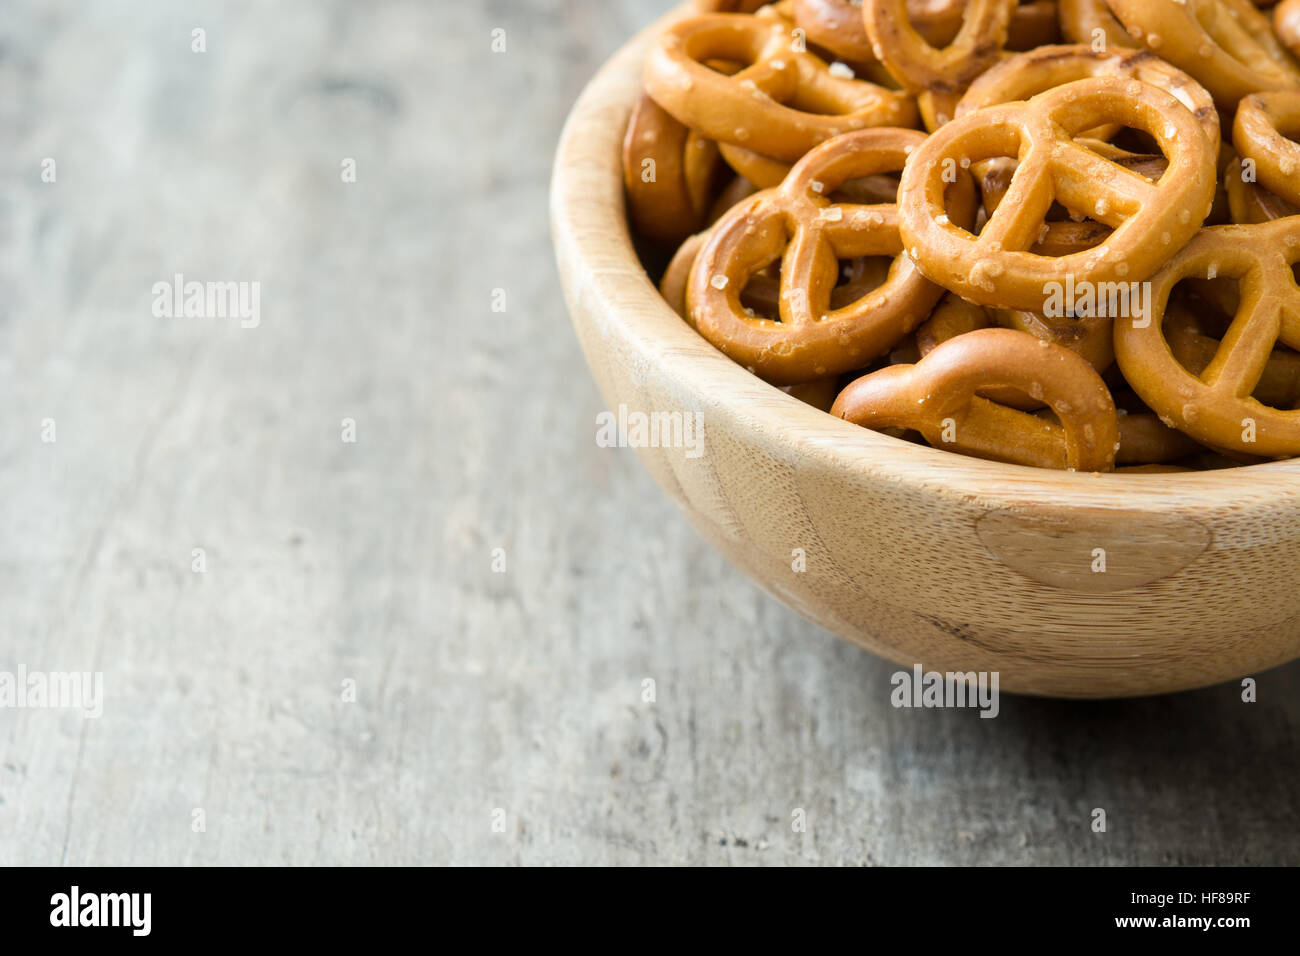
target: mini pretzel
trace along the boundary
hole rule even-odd
[[[1100,53],[1087,43],[1043,47],[1009,57],[991,67],[972,83],[956,108],[958,116],[992,105],[1026,99],[1052,88],[1089,77],[1114,76],[1148,83],[1169,93],[1197,117],[1214,150],[1218,150],[1220,135],[1219,118],[1211,95],[1187,73],[1159,59],[1149,51],[1110,47]]]
[[[968,302],[949,292],[936,307],[930,318],[917,329],[914,338],[917,348],[917,355],[913,362],[917,362],[939,346],[957,336],[981,329],[993,328],[993,321],[986,310],[981,306]],[[1032,398],[1013,388],[995,387],[977,389],[976,394],[999,404],[1030,411],[1042,407],[1042,402]]]
[[[1211,362],[1198,373],[1181,365],[1172,353],[1162,322],[1118,319],[1114,325],[1117,357],[1125,377],[1146,403],[1167,422],[1214,449],[1279,459],[1300,454],[1300,411],[1265,405],[1254,396],[1278,341],[1292,348],[1300,347],[1300,294],[1291,265],[1300,258],[1300,217],[1259,225],[1210,227],[1201,232],[1152,279],[1152,312],[1162,315],[1174,286],[1190,277],[1238,279],[1241,301],[1231,324]]]
[[[876,60],[864,23],[861,5],[850,0],[794,0],[795,22],[805,30],[808,40],[851,63],[868,63]],[[1057,3],[1052,0],[1036,0],[1016,6],[1011,16],[1006,42],[1007,49],[1026,50],[1043,44],[1055,42],[1058,36]],[[924,41],[935,47],[948,46],[956,36],[962,25],[963,0],[907,0],[908,19]]]
[[[1300,57],[1300,0],[1283,0],[1273,10],[1273,28],[1278,38],[1290,51],[1295,57]]]
[[[1214,359],[1220,344],[1218,340],[1204,333],[1195,313],[1186,304],[1172,298],[1165,308],[1163,333],[1173,355],[1181,365],[1194,375],[1201,375]],[[1261,404],[1290,410],[1300,404],[1300,354],[1289,350],[1274,349],[1266,363],[1258,384],[1252,394]]]
[[[934,133],[911,156],[902,175],[899,193],[900,229],[912,257],[926,276],[975,303],[1040,311],[1050,283],[1073,276],[1076,282],[1139,282],[1149,277],[1193,235],[1210,210],[1216,188],[1216,156],[1197,118],[1167,92],[1134,79],[1099,77],[1068,83],[1023,102],[1004,104],[965,114]],[[1019,156],[1019,163],[1006,196],[977,237],[952,222],[943,209],[944,179],[964,161],[971,163],[996,156]],[[1081,132],[1115,121],[1151,134],[1170,163],[1157,184],[1074,141]],[[1094,248],[1054,259],[1026,251],[1034,245],[1054,199],[1111,227],[1114,231]]]
[[[956,337],[934,349],[916,365],[892,365],[853,381],[837,398],[830,413],[870,429],[901,428],[918,430],[930,444],[973,456],[1007,462],[1078,471],[1111,471],[1119,439],[1116,409],[1108,389],[1094,369],[1075,353],[1020,332],[1003,329],[980,329]],[[977,392],[994,387],[1011,388],[1042,400],[1057,414],[1061,425],[978,397]]]
[[[1079,221],[1067,220],[1045,222],[1029,252],[1042,256],[1061,257],[1094,248],[1114,231],[1104,224],[1086,219]],[[982,194],[985,214],[991,216],[1005,196],[1017,167],[1016,161],[1005,156],[972,164]],[[1163,156],[1130,153],[1104,142],[1089,142],[1088,146],[1102,156],[1155,182],[1162,177],[1168,165]]]
[[[1288,137],[1300,134],[1300,91],[1253,94],[1243,99],[1238,108],[1233,127],[1233,142],[1237,152],[1255,162],[1257,181],[1270,192],[1292,204],[1300,204],[1300,144]]]
[[[668,29],[650,53],[645,69],[645,89],[674,118],[711,139],[743,146],[765,156],[792,162],[821,142],[846,131],[875,126],[910,126],[917,120],[915,106],[907,96],[862,80],[835,76],[824,61],[792,42],[789,28],[781,21],[740,14],[711,14],[683,20]],[[747,65],[730,77],[706,66],[710,60],[737,61]]]
[[[1105,0],[1136,42],[1194,76],[1225,109],[1232,109],[1241,98],[1257,91],[1300,88],[1300,69],[1274,36],[1268,20],[1247,0]]]
[[[1130,466],[1162,464],[1188,457],[1204,449],[1194,440],[1161,422],[1158,416],[1149,411],[1131,412],[1121,406],[1119,397],[1112,395],[1117,407],[1119,443],[1115,458],[1116,466]],[[1056,416],[1048,407],[1034,413],[1050,421],[1056,421]]]
[[[794,168],[780,187],[759,194],[734,208],[715,225],[696,258],[687,287],[687,314],[705,339],[768,381],[778,384],[809,381],[861,367],[888,350],[923,320],[943,291],[925,279],[904,252],[897,226],[899,211],[895,204],[862,205],[832,202],[830,196],[847,180],[900,169],[925,136],[915,130],[869,129],[838,137],[810,152]],[[839,260],[885,255],[895,260],[883,285],[851,304],[834,309],[831,296],[840,274]],[[781,258],[779,321],[747,314],[740,298],[752,275]],[[974,189],[968,177],[960,177],[952,191],[953,215],[970,224],[974,218]]]
[[[739,176],[763,189],[779,187],[789,173],[793,165],[769,158],[732,144],[720,144],[721,155]],[[881,174],[857,178],[842,185],[838,191],[841,198],[849,202],[863,204],[896,203],[898,184],[897,178]]]
[[[721,155],[737,174],[761,188],[773,188],[780,185],[789,173],[793,165],[759,155],[751,150],[731,144],[722,144],[720,148]],[[866,204],[892,202],[896,200],[898,183],[897,179],[881,175],[851,180],[842,186],[840,191],[853,202]]]
[[[919,34],[909,19],[905,0],[863,0],[862,11],[864,25],[875,55],[900,85],[921,98],[920,107],[928,128],[936,129],[950,119],[961,92],[973,80],[996,61],[1005,45],[1015,0],[969,0],[963,11],[961,27],[950,43],[941,48],[934,47]]]
[[[625,136],[623,150],[624,180],[632,222],[639,233],[655,241],[678,242],[699,230],[709,209],[721,164],[717,146],[677,121],[644,93],[634,107]]]
[[[1062,33],[1072,43],[1088,45],[1093,48],[1107,49],[1132,47],[1136,43],[1124,27],[1106,5],[1106,0],[1058,0],[1060,25]]]
[[[700,249],[709,233],[705,231],[692,236],[683,242],[668,264],[659,286],[661,294],[679,315],[686,317],[686,293],[691,269]],[[842,308],[858,300],[883,284],[888,279],[888,271],[877,259],[865,257],[849,261],[844,270],[844,281],[832,290],[830,302],[832,309]],[[761,317],[771,318],[779,315],[780,289],[779,279],[759,273],[752,276],[741,293],[741,304]]]
[[[1105,372],[1114,362],[1112,318],[1099,316],[1051,319],[1035,313],[1018,310],[993,310],[992,316],[983,307],[964,301],[950,292],[916,333],[917,344],[921,357],[956,335],[997,324],[1001,327],[1026,332],[1042,340],[1070,349],[1085,358],[1099,374]]]

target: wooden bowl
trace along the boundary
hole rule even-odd
[[[648,46],[679,10],[634,38],[601,69],[572,109],[558,149],[550,198],[554,243],[570,313],[589,366],[611,411],[701,413],[704,452],[693,458],[690,448],[639,448],[644,465],[705,538],[762,586],[810,619],[890,661],[937,671],[997,671],[1001,690],[1059,697],[1112,697],[1174,692],[1254,674],[1300,656],[1300,459],[1207,473],[1136,475],[1073,474],[979,461],[874,433],[822,413],[749,374],[701,338],[665,304],[641,267],[629,236],[622,190],[620,146]],[[802,552],[807,570],[794,571]]]

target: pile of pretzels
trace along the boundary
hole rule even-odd
[[[848,422],[955,452],[1008,463],[1090,472],[1202,470],[1300,456],[1300,142],[1300,0],[1285,0],[1270,11],[1243,0],[697,0],[698,11],[658,36],[645,64],[643,94],[631,114],[623,154],[629,221],[666,300],[712,345],[762,379]]]

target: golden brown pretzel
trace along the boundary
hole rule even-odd
[[[1220,139],[1219,117],[1209,93],[1184,72],[1156,58],[1148,51],[1109,46],[1101,53],[1089,45],[1071,44],[1044,47],[1006,58],[976,79],[958,104],[956,113],[960,116],[986,106],[1024,99],[1066,83],[1093,76],[1115,76],[1140,80],[1165,90],[1195,114],[1216,150]],[[1111,230],[1098,222],[1047,222],[1041,236],[1030,251],[1040,255],[1062,256],[1092,248],[1105,239]],[[1163,176],[1166,166],[1163,156],[1134,154],[1102,142],[1091,142],[1092,136],[1113,136],[1117,129],[1112,123],[1105,128],[1089,131],[1087,146],[1103,156],[1155,182]],[[1007,159],[975,163],[972,167],[983,190],[986,212],[991,216],[1009,184],[1017,162]]]
[[[805,30],[808,40],[851,63],[864,63],[876,60],[863,20],[861,4],[843,0],[794,0],[795,22]],[[1011,16],[1006,43],[1008,50],[1027,50],[1043,44],[1056,42],[1059,37],[1056,0],[1035,0],[1017,5]],[[908,17],[918,34],[931,46],[942,47],[951,43],[961,28],[964,0],[907,0]]]
[[[1173,296],[1165,308],[1163,333],[1173,355],[1182,366],[1194,375],[1201,375],[1213,360],[1220,347],[1219,340],[1206,333],[1195,311],[1185,302]],[[1267,361],[1253,395],[1261,404],[1290,410],[1300,404],[1300,353],[1282,349],[1274,349]]]
[[[1028,99],[1042,92],[1067,83],[1095,76],[1114,76],[1148,83],[1168,92],[1196,116],[1216,152],[1220,141],[1219,117],[1212,96],[1187,73],[1161,60],[1148,51],[1111,47],[1100,53],[1087,44],[1067,44],[1044,47],[1007,57],[987,70],[972,83],[958,105],[956,112],[959,116],[990,105]]]
[[[1093,368],[1077,354],[1021,332],[1004,329],[981,329],[957,336],[936,348],[915,365],[893,365],[855,380],[838,396],[830,414],[873,429],[893,427],[918,430],[933,446],[1000,461],[1084,471],[1111,471],[1119,441],[1116,410],[1108,388]],[[993,387],[1010,388],[1044,401],[1061,420],[1059,426],[1029,413],[1002,406],[978,396],[979,391]]]
[[[1174,286],[1190,277],[1238,279],[1241,296],[1237,312],[1212,361],[1198,373],[1184,367],[1174,356],[1161,320],[1115,320],[1115,343],[1118,361],[1130,385],[1162,419],[1214,449],[1280,459],[1300,454],[1300,411],[1265,405],[1254,396],[1278,341],[1294,349],[1300,345],[1300,294],[1291,265],[1300,258],[1300,218],[1294,217],[1260,225],[1211,227],[1203,230],[1151,280],[1155,315],[1162,316]]]
[[[985,307],[967,301],[952,293],[947,293],[938,304],[928,319],[917,328],[915,338],[919,357],[923,357],[940,345],[959,335],[980,329],[993,327],[993,321]]]
[[[846,131],[875,126],[911,126],[917,119],[915,106],[909,97],[862,80],[835,76],[826,63],[791,40],[789,28],[781,21],[740,14],[711,14],[680,21],[667,30],[652,49],[645,66],[645,89],[674,118],[712,140],[740,145],[769,157],[793,162],[821,142]],[[734,75],[725,75],[705,65],[712,60],[736,61],[746,65]]]
[[[633,109],[623,144],[624,180],[632,223],[639,233],[654,241],[678,242],[700,229],[709,210],[722,167],[717,146],[677,121],[646,95],[642,95]]]
[[[1045,221],[1029,252],[1042,256],[1062,257],[1094,248],[1114,232],[1110,227],[1090,219],[1067,219]],[[971,164],[971,169],[976,175],[983,199],[983,211],[990,217],[1005,196],[1017,167],[1017,161],[1008,157],[999,157]],[[1168,165],[1163,156],[1131,153],[1105,142],[1080,139],[1093,151],[1125,168],[1135,172],[1154,183],[1162,177]]]
[[[905,0],[862,0],[862,16],[873,53],[900,85],[920,97],[920,109],[928,129],[938,128],[950,119],[960,94],[971,81],[998,60],[1005,45],[1015,0],[968,0],[963,10],[961,27],[950,43],[940,48],[931,45],[919,34],[910,20]]]
[[[1231,110],[1241,98],[1257,91],[1300,88],[1300,69],[1275,37],[1268,20],[1247,0],[1106,0],[1110,8],[1132,36],[1134,45],[1139,44],[1194,76],[1225,109]]]
[[[1138,45],[1106,4],[1105,0],[1058,0],[1061,31],[1066,39],[1072,43],[1085,44],[1101,53],[1109,49],[1131,47]]]
[[[930,318],[917,329],[916,338],[920,355],[924,356],[936,347],[956,335],[997,324],[1001,327],[1026,332],[1040,339],[1069,349],[1079,354],[1101,374],[1114,363],[1112,318],[1102,316],[1050,319],[1035,313],[1017,310],[989,310],[949,293],[935,309]],[[1041,407],[1036,403],[1029,408]]]
[[[1104,373],[1114,362],[1113,335],[1113,317],[1096,315],[1073,317],[1048,318],[1038,313],[1021,310],[995,310],[994,319],[1000,326],[1026,332],[1042,340],[1070,349],[1089,362],[1099,374]]]
[[[1300,144],[1290,137],[1300,134],[1300,90],[1253,94],[1243,99],[1239,105],[1233,125],[1233,144],[1241,156],[1254,162],[1257,182],[1275,195],[1292,204],[1300,204]]]
[[[829,197],[847,180],[900,169],[925,136],[915,130],[869,129],[846,134],[818,147],[796,164],[780,187],[765,191],[739,205],[717,222],[692,266],[687,292],[687,315],[703,336],[724,352],[771,383],[782,384],[812,380],[859,368],[883,353],[924,319],[943,291],[924,278],[903,251],[897,228],[898,210],[896,204],[862,205],[833,203]],[[880,256],[894,258],[886,283],[842,309],[833,307],[831,298],[840,274],[839,260]],[[779,322],[746,313],[740,297],[752,275],[781,259]],[[974,189],[968,177],[959,178],[952,188],[953,215],[969,223],[974,217]]]
[[[987,305],[1042,311],[1051,284],[1066,281],[1097,283],[1142,282],[1193,236],[1211,208],[1216,184],[1216,156],[1197,118],[1167,92],[1134,79],[1100,77],[1068,83],[1023,102],[993,106],[963,115],[933,134],[910,156],[899,187],[900,229],[911,255],[925,276],[970,300]],[[950,221],[943,208],[944,181],[965,161],[969,164],[996,156],[1020,156],[1007,196],[977,237]],[[1154,138],[1170,163],[1159,183],[1154,183],[1074,141],[1077,134],[1114,121],[1143,130]],[[1055,259],[1027,252],[1038,239],[1053,199],[1115,229],[1094,248]]]
[[[915,335],[919,355],[923,357],[939,345],[957,335],[994,325],[1028,333],[1039,339],[1074,351],[1090,363],[1098,373],[1104,373],[1114,362],[1112,319],[1098,316],[1050,319],[1038,314],[1016,310],[989,310],[949,293],[936,307],[929,319],[918,328]],[[1042,402],[1007,389],[979,391],[981,396],[1002,404],[1025,410],[1042,408]]]
[[[1300,0],[1283,0],[1273,10],[1272,20],[1275,33],[1284,46],[1288,48],[1294,56],[1300,57]]]
[[[789,173],[793,165],[763,157],[752,151],[729,144],[723,144],[720,149],[724,159],[739,175],[765,189],[779,186]],[[897,178],[884,175],[875,175],[852,180],[842,185],[839,190],[840,196],[850,202],[862,204],[896,203],[898,183]]]
[[[885,283],[888,277],[888,267],[879,258],[864,257],[848,261],[843,269],[842,282],[832,289],[830,302],[832,309],[842,308],[860,299]],[[686,317],[686,291],[691,268],[700,248],[708,235],[707,230],[685,239],[668,264],[659,286],[661,294],[679,315]],[[780,277],[761,274],[753,275],[741,293],[741,304],[760,318],[775,318],[779,315],[780,299]]]
[[[720,144],[720,155],[734,171],[761,189],[772,188],[778,185],[788,174],[792,164],[767,157],[747,148],[728,143]]]
[[[1137,402],[1142,411],[1130,411],[1120,402],[1134,393],[1126,392],[1119,395],[1111,394],[1117,406],[1119,442],[1115,460],[1117,466],[1131,466],[1162,464],[1185,458],[1204,450],[1197,442],[1160,421],[1159,417]],[[1043,408],[1035,413],[1049,421],[1057,419],[1051,409]]]

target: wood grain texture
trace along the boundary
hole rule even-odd
[[[1260,703],[1242,704],[1234,685],[1157,699],[1081,704],[1006,696],[995,721],[964,711],[894,710],[889,703],[891,664],[840,641],[763,594],[684,522],[630,452],[594,445],[599,399],[569,327],[551,253],[545,197],[559,128],[584,83],[621,43],[665,9],[653,0],[449,4],[395,2],[131,3],[14,0],[0,23],[0,218],[0,399],[0,668],[102,669],[104,716],[0,708],[0,864],[460,863],[1300,863],[1300,668],[1259,674]],[[179,271],[195,278],[263,281],[259,328],[151,316],[150,285]],[[771,495],[798,496],[803,480],[790,462],[764,462]],[[1094,806],[1108,808],[1109,833],[1088,831]],[[58,183],[40,183],[41,158],[57,157]],[[724,530],[737,521],[722,499],[708,504]],[[193,27],[208,29],[208,54],[189,52]],[[508,53],[491,55],[489,31],[507,29]],[[342,185],[339,162],[358,159],[358,182]],[[357,419],[357,443],[340,442],[341,418]],[[56,418],[58,442],[41,443],[41,419]],[[191,572],[193,547],[207,549],[208,572]],[[507,289],[507,313],[490,311],[493,288]],[[357,703],[340,701],[342,680],[357,680]],[[494,547],[506,549],[507,573],[490,571]],[[193,808],[206,810],[207,832],[191,831]],[[791,830],[794,809],[807,811],[807,832]],[[643,680],[656,680],[656,702],[642,703]]]

